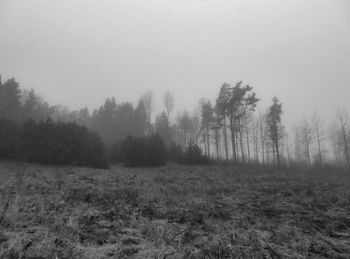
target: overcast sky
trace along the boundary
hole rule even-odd
[[[215,99],[222,82],[234,83],[241,80],[253,87],[262,101],[259,109],[264,110],[275,94],[284,104],[286,120],[291,124],[301,116],[310,116],[316,109],[327,121],[338,107],[348,109],[350,101],[350,0],[171,0],[0,0],[0,73],[4,79],[15,77],[26,88],[33,88],[52,104],[63,104],[73,109],[84,106],[94,108],[101,105],[106,97],[115,96],[118,102],[129,101],[135,103],[141,94],[150,88],[156,92],[157,108],[161,108],[161,95],[168,89],[175,93],[177,109],[193,109],[201,97]]]

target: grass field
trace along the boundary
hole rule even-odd
[[[345,173],[335,172],[283,172],[264,169],[244,168],[228,166],[191,167],[172,165],[154,169],[129,169],[121,167],[114,167],[109,170],[98,170],[82,168],[67,168],[5,163],[0,165],[1,171],[0,194],[0,258],[144,258],[327,258],[350,258],[350,178]]]

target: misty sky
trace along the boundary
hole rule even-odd
[[[52,104],[63,104],[73,109],[87,105],[91,109],[102,104],[105,98],[115,96],[118,102],[129,101],[135,103],[141,94],[150,88],[156,92],[157,107],[161,110],[161,95],[168,89],[175,93],[177,109],[193,109],[201,97],[215,99],[222,82],[234,83],[241,80],[252,85],[262,101],[259,109],[265,110],[275,94],[284,104],[286,120],[291,124],[302,116],[310,116],[315,109],[327,120],[333,115],[338,106],[349,110],[350,88],[350,1],[345,0],[156,0],[0,0],[0,73],[4,79],[14,77],[26,88],[33,88]]]

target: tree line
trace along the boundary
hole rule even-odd
[[[201,99],[197,108],[194,112],[185,111],[174,114],[175,95],[168,91],[163,94],[163,111],[154,115],[154,96],[152,91],[148,91],[141,96],[136,106],[129,102],[117,103],[115,98],[107,98],[104,104],[91,112],[86,107],[73,112],[62,106],[51,106],[32,90],[27,91],[20,88],[18,82],[13,78],[2,83],[0,78],[0,117],[9,118],[17,122],[22,122],[29,119],[37,123],[44,121],[48,118],[54,123],[74,123],[86,127],[92,132],[96,132],[101,138],[110,161],[119,162],[123,161],[122,148],[123,144],[132,137],[134,142],[138,141],[146,147],[150,137],[156,135],[160,137],[169,156],[175,161],[186,161],[183,156],[194,150],[201,158],[197,161],[204,161],[202,157],[212,160],[232,161],[236,163],[255,164],[261,164],[265,166],[301,166],[309,167],[322,166],[328,163],[333,163],[350,168],[349,148],[350,138],[350,121],[348,113],[344,111],[339,111],[328,129],[316,113],[310,121],[305,119],[290,130],[283,125],[283,104],[274,96],[270,105],[264,112],[256,113],[256,108],[260,100],[256,95],[252,86],[245,84],[241,81],[233,84],[225,83],[219,88],[214,102],[209,100]]]
[[[27,120],[22,122],[18,122],[4,118],[0,118],[0,159],[15,160],[30,162],[63,165],[70,165],[85,166],[99,168],[108,168],[108,162],[103,143],[99,135],[90,131],[85,127],[78,125],[74,122],[65,123],[59,122],[55,122],[50,119],[44,121],[36,122],[32,120]]]

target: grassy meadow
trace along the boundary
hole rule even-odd
[[[158,168],[125,168],[117,165],[108,170],[89,169],[85,168],[40,166],[32,164],[2,163],[0,169],[0,258],[158,258],[162,259],[181,258],[350,258],[350,178],[346,173],[323,170],[310,172],[284,171],[250,167],[250,168],[220,165],[206,166],[190,166],[169,165]]]

